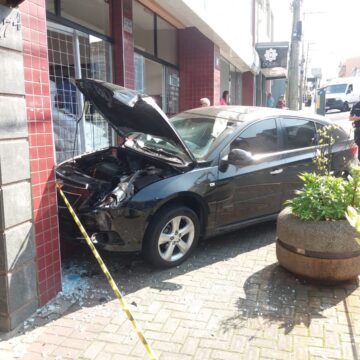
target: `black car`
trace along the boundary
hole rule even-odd
[[[151,97],[111,84],[90,79],[77,80],[77,85],[84,96],[109,122],[124,140],[122,145],[85,154],[62,163],[57,168],[57,177],[63,181],[63,190],[79,217],[94,242],[106,249],[120,251],[142,251],[144,257],[157,267],[168,267],[180,264],[192,253],[200,237],[207,237],[276,218],[284,203],[301,184],[297,174],[313,169],[312,157],[319,146],[317,142],[317,130],[330,123],[323,117],[306,115],[301,113],[276,109],[232,106],[204,107],[186,111],[168,119]],[[332,166],[336,173],[346,172],[353,161],[356,150],[354,143],[340,127],[334,130],[336,141],[332,148]],[[59,201],[60,232],[62,238],[75,237],[76,227],[65,206]]]

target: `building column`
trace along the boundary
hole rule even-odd
[[[110,9],[110,13],[112,26],[112,36],[114,40],[113,53],[114,83],[128,88],[133,89],[135,84],[134,80],[135,76],[134,69],[134,45],[133,30],[132,7],[132,0],[112,0]]]
[[[23,55],[24,67],[22,76],[25,81],[25,87],[27,122],[29,138],[29,148],[33,212],[32,213],[35,237],[36,259],[37,268],[35,278],[37,278],[39,305],[43,305],[55,296],[61,289],[61,273],[60,252],[58,230],[57,203],[57,195],[55,187],[54,154],[54,148],[49,83],[49,72],[47,38],[45,0],[26,0],[19,7],[22,19]]]
[[[255,105],[254,104],[254,86],[255,78],[254,74],[249,71],[248,72],[244,72],[242,75],[242,105],[249,106]]]
[[[213,42],[201,33],[198,29],[192,27],[178,30],[179,52],[179,65],[180,87],[179,110],[182,111],[200,106],[199,99],[205,97],[209,98],[211,105],[218,105],[220,97],[220,52]]]
[[[0,139],[0,331],[8,331],[14,328],[36,310],[38,303],[34,238],[34,228],[32,218],[32,206],[30,176],[29,145],[27,124],[23,69],[23,51],[21,31],[21,20],[19,10],[0,5]]]

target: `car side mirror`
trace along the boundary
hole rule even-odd
[[[251,163],[253,160],[251,153],[241,149],[232,149],[228,155],[227,163],[229,164],[236,165],[243,165]]]

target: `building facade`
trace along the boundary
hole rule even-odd
[[[208,97],[212,105],[217,105],[224,89],[230,92],[230,104],[255,105],[258,92],[264,93],[265,82],[255,80],[260,71],[258,54],[255,50],[256,7],[260,0],[225,0],[220,3],[212,0],[197,1],[185,0],[34,0],[16,1],[0,0],[0,144],[0,330],[10,330],[56,295],[61,290],[61,268],[54,167],[60,162],[80,153],[116,144],[117,136],[100,115],[85,104],[74,83],[75,78],[90,77],[113,82],[151,95],[168,115],[199,106],[199,98]]]
[[[360,56],[356,57],[349,58],[342,62],[339,66],[339,71],[338,76],[341,77],[349,77],[360,76]]]

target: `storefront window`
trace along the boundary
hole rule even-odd
[[[220,93],[222,94],[224,90],[229,90],[229,105],[241,105],[242,90],[241,92],[242,86],[242,75],[240,71],[232,64],[228,62],[225,58],[220,58]]]
[[[83,77],[89,77],[107,81],[111,81],[111,60],[110,44],[106,41],[82,32],[56,24],[48,24],[48,48],[52,115],[56,154],[56,159],[58,163],[85,151],[89,151],[108,146],[112,143],[113,133],[107,121],[85,103],[76,88],[75,83],[75,78]],[[81,117],[83,111],[85,116]]]
[[[157,16],[157,56],[161,59],[166,61],[172,64],[177,64],[177,34],[176,29],[164,20]]]
[[[48,12],[55,13],[55,0],[46,0],[46,9]]]
[[[228,61],[221,57],[220,62],[220,94],[223,94],[224,91],[230,91],[230,69],[230,64]],[[232,100],[232,96],[231,91],[228,99],[231,103]]]
[[[101,34],[108,35],[110,34],[109,19],[109,0],[75,0],[61,0],[61,12],[60,16],[97,32]]]
[[[137,49],[144,51],[152,55],[156,54],[155,53],[154,38],[154,33],[155,29],[154,24],[154,13],[139,3],[135,1],[133,4],[133,24],[134,44]]]
[[[134,55],[134,59],[135,79],[135,90],[140,91],[138,92],[144,93],[144,57],[136,53]]]

